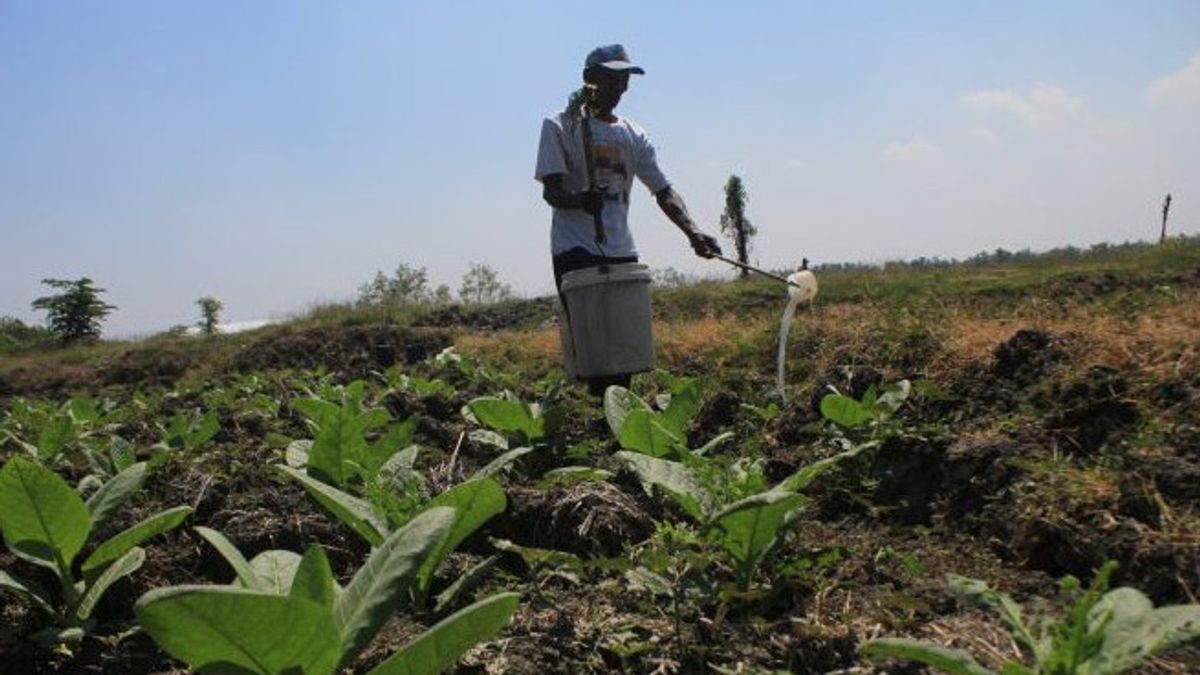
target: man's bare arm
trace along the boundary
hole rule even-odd
[[[655,193],[657,202],[664,214],[687,236],[694,251],[699,256],[709,258],[721,254],[721,250],[715,238],[700,231],[691,218],[681,197],[675,192],[670,185]]]

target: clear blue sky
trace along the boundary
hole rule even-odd
[[[40,322],[28,303],[46,291],[40,279],[91,276],[119,308],[107,321],[108,335],[146,334],[199,319],[195,299],[208,294],[223,300],[225,321],[281,316],[320,301],[352,300],[359,284],[401,262],[427,267],[432,281],[456,287],[471,262],[486,262],[523,295],[541,295],[552,288],[548,257],[549,212],[532,177],[540,118],[563,105],[592,46],[621,41],[648,73],[634,81],[619,110],[649,129],[665,170],[703,227],[715,232],[727,176],[742,175],[760,234],[753,257],[764,266],[784,267],[804,256],[818,262],[891,259],[1154,238],[1162,195],[1174,192],[1173,230],[1200,232],[1200,2],[663,2],[57,2],[0,0],[0,314]],[[723,275],[720,263],[698,260],[644,191],[635,194],[631,216],[643,261],[654,267]]]

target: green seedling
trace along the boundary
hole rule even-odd
[[[375,442],[368,441],[367,435],[387,426],[392,419],[391,414],[384,408],[363,406],[364,382],[357,381],[346,386],[339,404],[319,398],[305,398],[292,401],[291,406],[304,415],[307,424],[314,436],[311,440],[298,441],[289,446],[288,459],[290,464],[306,466],[309,474],[322,481],[343,488],[353,483],[359,484],[372,480],[389,460],[410,443],[417,424],[417,418],[413,416],[399,424],[393,425]]]
[[[427,594],[437,565],[467,537],[491,518],[505,510],[507,502],[503,488],[495,480],[482,476],[477,476],[417,505],[402,522],[389,521],[388,514],[382,514],[371,503],[315,479],[293,467],[276,465],[283,474],[302,485],[314,500],[373,546],[380,546],[393,532],[419,514],[438,507],[454,507],[455,518],[452,529],[443,546],[431,554],[428,568],[422,570],[417,588],[422,599]]]
[[[1067,576],[1060,585],[1070,604],[1059,615],[1041,611],[1027,619],[1023,608],[1008,595],[990,588],[984,582],[951,576],[951,586],[970,601],[997,611],[1027,658],[1026,662],[1007,662],[1000,672],[1004,675],[1115,675],[1134,667],[1156,654],[1200,637],[1200,604],[1178,605],[1155,608],[1150,600],[1136,589],[1125,587],[1106,592],[1109,578],[1116,565],[1109,561],[1098,572],[1089,588],[1083,590],[1077,578]],[[869,658],[913,660],[956,675],[996,675],[995,671],[983,667],[968,652],[910,639],[884,638],[864,643],[862,653]]]
[[[160,430],[161,436],[160,442],[154,446],[156,450],[167,451],[181,450],[186,451],[197,450],[212,440],[220,430],[220,424],[216,411],[201,412],[198,407],[186,412],[181,411],[173,415],[166,424],[156,423]]]
[[[526,403],[506,390],[501,396],[486,396],[473,399],[464,409],[463,414],[470,420],[478,423],[503,436],[503,441],[492,440],[487,441],[506,449],[516,446],[530,446],[540,442],[558,430],[565,421],[565,411],[562,407],[540,403]],[[476,435],[472,438],[487,439],[492,437]]]
[[[350,665],[393,614],[407,604],[409,591],[418,585],[421,572],[453,531],[456,517],[452,508],[431,508],[390,535],[370,556],[344,589],[337,586],[325,553],[319,546],[311,546],[303,556],[278,551],[266,552],[248,563],[229,545],[240,561],[234,586],[178,586],[152,590],[138,600],[135,610],[144,630],[166,651],[201,672],[252,673],[266,675],[331,675]],[[437,673],[454,663],[467,649],[501,629],[518,607],[519,596],[502,592],[475,603],[445,618],[368,672],[374,675]],[[213,542],[213,530],[204,535]]]
[[[874,387],[869,388],[860,401],[837,392],[825,395],[821,400],[820,407],[822,416],[841,430],[846,432],[855,433],[867,432],[871,440],[880,440],[886,436],[895,434],[898,430],[892,422],[892,418],[909,397],[912,387],[908,380],[901,380],[885,389],[881,395]]]
[[[647,489],[658,488],[664,492],[701,527],[705,537],[725,550],[733,560],[738,590],[748,590],[755,569],[778,542],[782,532],[799,517],[808,500],[800,491],[822,474],[861,452],[864,448],[856,448],[807,466],[770,489],[744,496],[748,486],[760,485],[761,478],[735,462],[732,470],[721,471],[712,461],[694,456],[684,463],[627,451],[618,452],[616,456],[638,475]]]
[[[105,481],[109,480],[137,463],[134,448],[130,442],[119,436],[113,436],[108,439],[107,447],[97,442],[88,442],[83,445],[83,451],[92,472],[80,481],[78,488],[80,492],[98,489]]]
[[[10,444],[20,449],[40,463],[46,464],[54,461],[67,449],[86,440],[103,427],[107,410],[103,411],[89,398],[74,398],[59,406],[51,402],[16,398],[10,404],[0,425],[0,447]]]
[[[105,483],[86,501],[55,473],[26,458],[14,457],[0,471],[0,529],[10,551],[19,558],[51,570],[60,587],[59,598],[54,597],[39,585],[5,572],[0,572],[0,585],[16,592],[49,618],[55,626],[34,636],[38,642],[76,644],[93,628],[92,613],[104,592],[116,581],[140,568],[145,558],[144,550],[137,545],[149,538],[177,527],[193,511],[190,507],[180,506],[157,513],[102,542],[78,565],[76,559],[90,536],[103,525],[116,509],[140,488],[146,472],[145,463],[133,464]]]
[[[387,388],[381,398],[392,392],[412,392],[420,396],[430,396],[435,395],[452,396],[456,393],[454,387],[443,380],[436,378],[427,378],[403,372],[401,366],[394,366],[379,375]]]
[[[699,406],[700,396],[699,386],[694,380],[686,378],[669,378],[670,393],[659,395],[653,407],[632,391],[620,386],[610,386],[603,397],[606,419],[615,438],[624,449],[659,458],[679,458],[688,454],[702,455],[733,436],[729,433],[721,434],[699,449],[689,452],[686,431]]]

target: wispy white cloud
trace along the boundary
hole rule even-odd
[[[1045,129],[1057,127],[1074,122],[1085,121],[1092,117],[1085,97],[1071,94],[1056,85],[1038,81],[1025,92],[1009,89],[983,90],[965,93],[961,101],[970,105],[1004,111],[1019,118],[1034,128]]]
[[[1188,99],[1200,99],[1200,53],[1192,56],[1187,65],[1181,69],[1162,76],[1154,80],[1146,90],[1145,99],[1152,104],[1160,104],[1171,100]]]
[[[882,151],[883,156],[889,159],[903,161],[940,154],[944,151],[941,147],[923,138],[915,138],[907,142],[888,145]]]

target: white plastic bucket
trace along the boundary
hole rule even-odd
[[[655,355],[651,325],[650,288],[651,277],[647,266],[635,263],[625,263],[576,270],[562,276],[561,291],[566,303],[567,321],[559,320],[567,376],[576,379],[640,372],[654,369]]]

